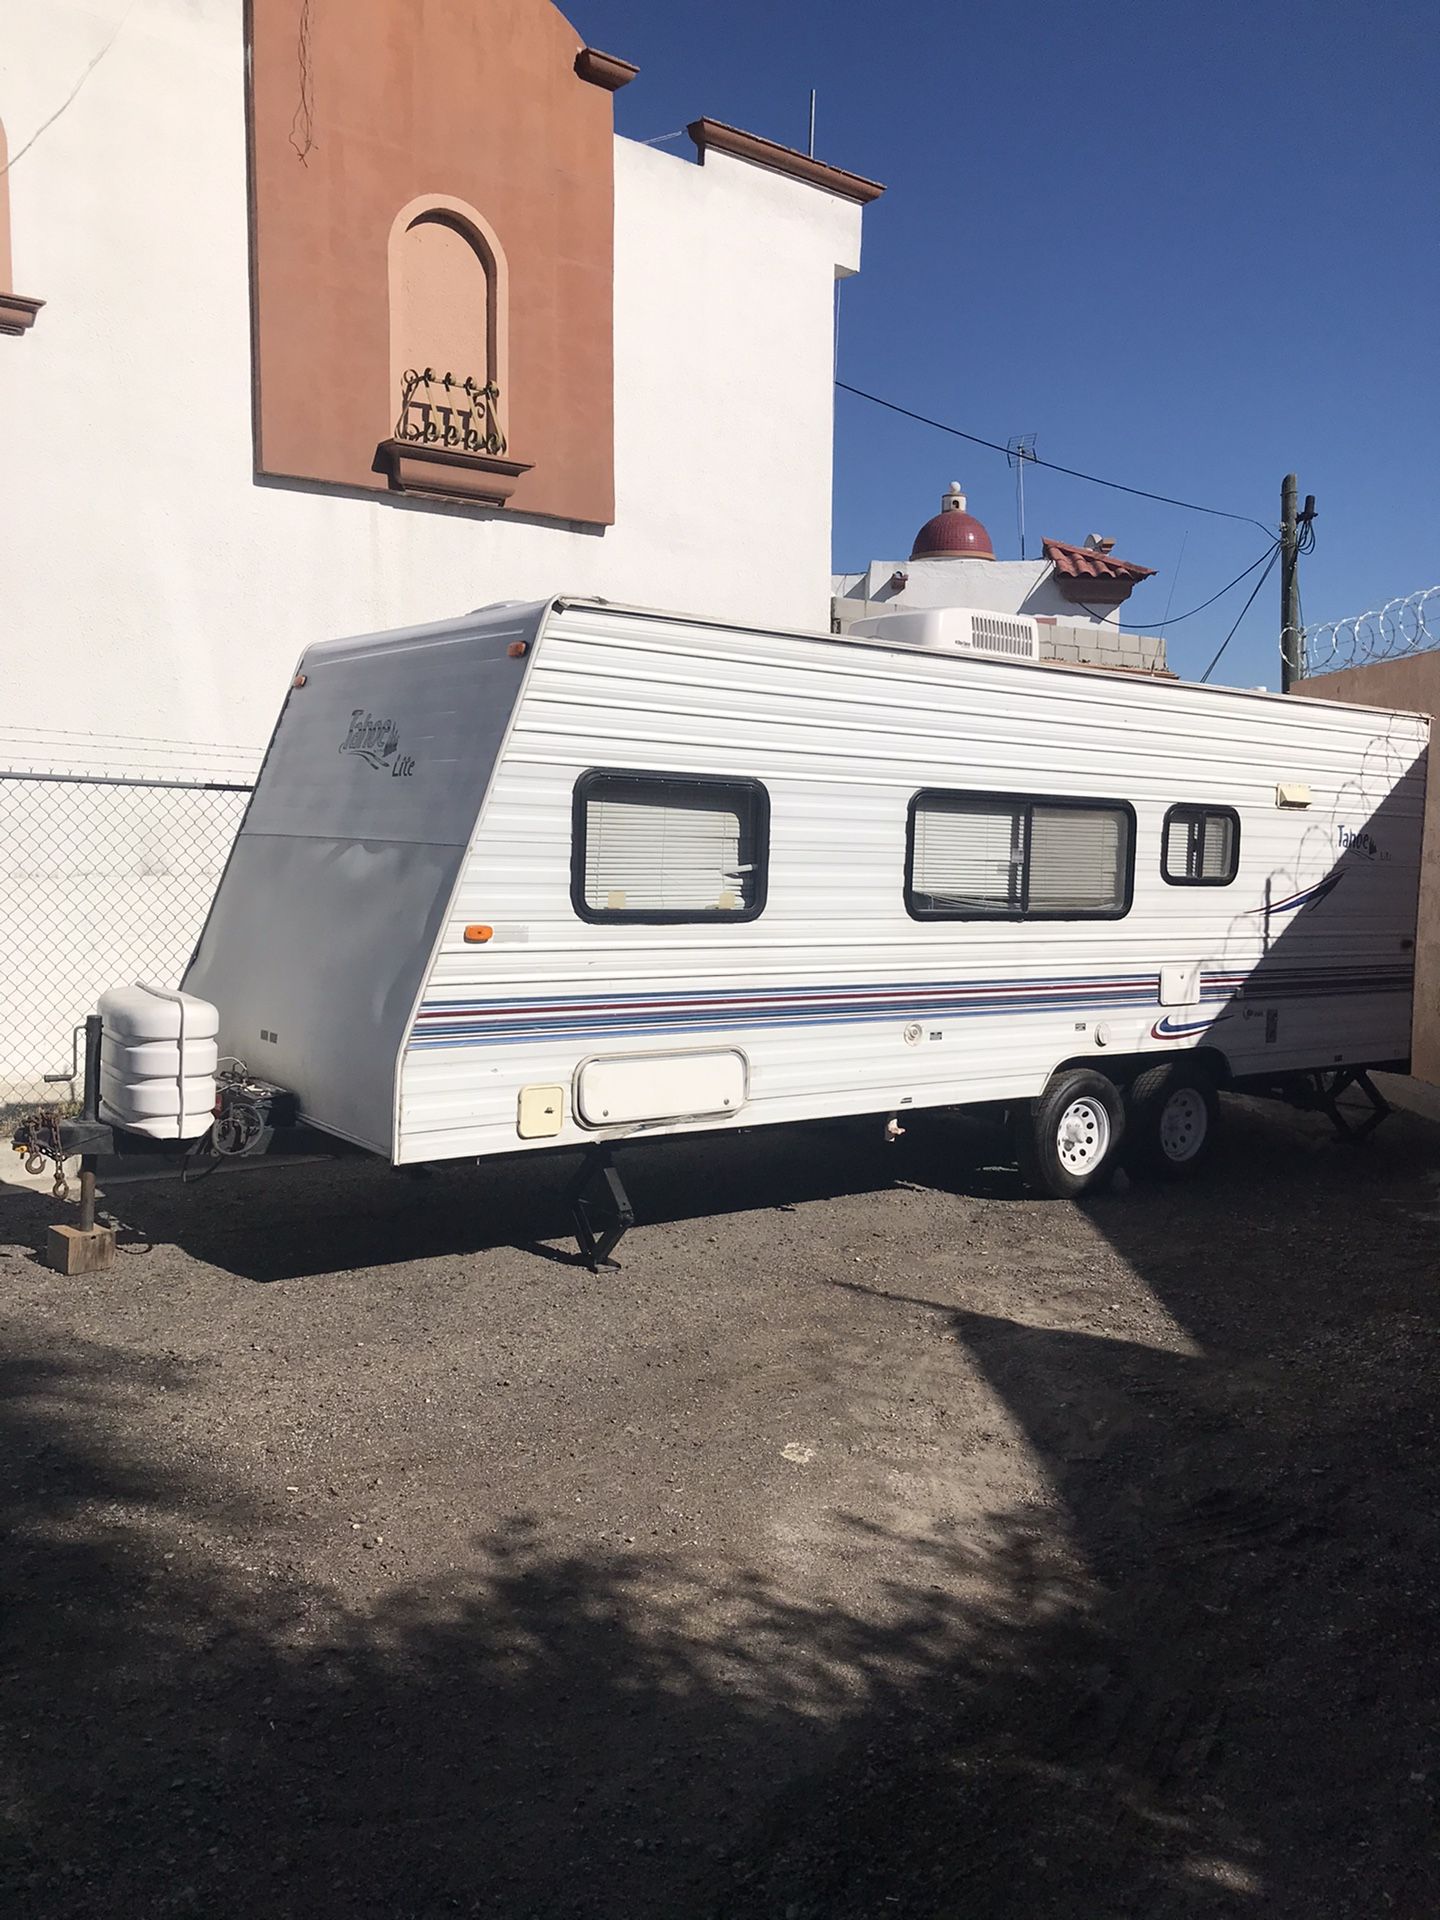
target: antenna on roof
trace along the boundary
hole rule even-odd
[[[1024,506],[1024,470],[1026,462],[1037,460],[1036,444],[1037,436],[1033,432],[1012,437],[1007,443],[1007,461],[1017,476],[1017,512],[1021,560],[1026,558],[1025,511]]]
[[[809,157],[814,158],[815,148],[816,102],[817,97],[816,89],[812,88],[810,92],[809,117],[808,150]]]

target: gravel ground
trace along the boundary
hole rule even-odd
[[[4,1393],[0,1405],[0,1903],[8,1919],[463,1915],[812,1920],[1238,1915],[1430,1919],[1440,1912],[1436,1266],[1440,1128],[1402,1115],[1363,1148],[1334,1145],[1320,1122],[1231,1101],[1223,1149],[1195,1187],[1117,1187],[1084,1209],[1024,1199],[982,1134],[932,1121],[894,1150],[850,1125],[633,1149],[626,1170],[640,1217],[617,1273],[592,1278],[565,1252],[562,1162],[448,1170],[418,1182],[363,1162],[116,1190],[123,1249],[111,1275],[65,1282],[34,1259],[52,1203],[0,1189]]]

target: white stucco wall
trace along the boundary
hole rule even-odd
[[[750,622],[828,626],[834,277],[859,267],[859,207],[721,154],[704,164],[617,140],[615,300],[617,524],[604,533],[253,480],[241,0],[6,0],[0,38],[0,114],[9,135],[15,290],[48,302],[28,336],[0,339],[0,618],[8,722],[191,741],[263,742],[297,653],[314,638],[430,620],[499,598],[586,592]],[[81,81],[78,91],[28,152],[21,149]]]
[[[836,576],[833,591],[838,598],[879,602],[898,610],[954,606],[993,612],[1055,617],[1077,626],[1119,627],[1122,608],[1097,606],[1093,614],[1084,605],[1067,599],[1056,584],[1051,561],[991,561],[953,557],[933,560],[875,561],[862,573]],[[906,586],[897,594],[888,584],[897,570],[908,576]]]

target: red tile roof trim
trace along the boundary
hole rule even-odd
[[[791,177],[840,197],[866,206],[886,191],[881,184],[837,167],[827,165],[795,150],[706,117],[692,121],[686,129],[702,160],[707,150],[714,149]]]
[[[1135,583],[1154,575],[1155,570],[1116,558],[1097,548],[1080,547],[1045,538],[1042,542],[1044,554],[1054,565],[1056,573],[1072,579],[1088,578]]]
[[[574,64],[575,71],[581,79],[613,93],[629,83],[637,76],[639,69],[634,64],[591,47],[584,47],[577,53]]]

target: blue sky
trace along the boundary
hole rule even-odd
[[[641,76],[616,98],[618,131],[641,139],[672,132],[702,112],[803,148],[810,86],[819,89],[817,156],[886,182],[889,191],[866,215],[864,269],[841,294],[839,373],[851,383],[996,441],[1031,431],[1045,459],[1275,523],[1281,477],[1292,468],[1318,502],[1317,545],[1302,574],[1306,620],[1343,617],[1440,580],[1440,373],[1440,167],[1433,130],[1440,37],[1433,3],[1324,0],[1098,0],[895,0],[891,2],[572,0],[568,16],[590,42],[637,62]],[[1004,460],[840,395],[837,401],[835,564],[901,556],[949,479],[961,478],[1003,557],[1018,556],[1013,479]],[[1118,553],[1159,569],[1132,597],[1133,624],[1146,626],[1200,603],[1265,549],[1259,528],[1175,511],[1033,469],[1027,476],[1027,536],[1113,534]],[[1275,684],[1278,587],[1272,572],[1215,677],[1232,683]],[[1197,676],[1239,612],[1249,585],[1169,633],[1173,665]]]

